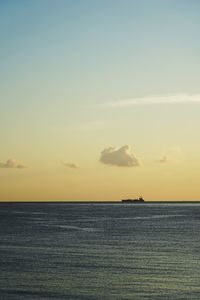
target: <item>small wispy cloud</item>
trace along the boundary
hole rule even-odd
[[[181,160],[183,156],[182,149],[181,151],[180,147],[174,147],[170,149],[155,162],[164,163],[177,162]]]
[[[5,162],[0,162],[0,168],[12,168],[23,169],[27,167],[25,165],[20,163],[14,159],[9,159]]]
[[[116,148],[112,147],[106,148],[101,152],[100,161],[102,163],[116,166],[125,167],[136,167],[141,165],[139,158],[135,155],[131,149],[131,147],[127,145],[125,145],[120,148]]]
[[[162,163],[166,163],[170,162],[169,156],[168,155],[164,155],[162,156],[156,161]]]
[[[159,95],[142,97],[126,99],[119,100],[111,102],[106,105],[108,107],[115,108],[136,106],[145,105],[167,104],[174,104],[193,103],[200,103],[200,94],[191,94],[178,93],[180,94],[168,95]]]
[[[62,164],[67,167],[70,168],[74,169],[78,169],[79,167],[77,164],[73,163],[69,163],[62,161]]]

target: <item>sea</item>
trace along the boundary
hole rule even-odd
[[[110,300],[115,299],[148,300],[175,299],[200,300],[200,204],[164,204],[92,203],[57,203],[0,203],[0,300],[56,299],[89,300],[95,299]]]

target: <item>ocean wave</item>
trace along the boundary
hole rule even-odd
[[[186,215],[180,214],[170,214],[166,215],[160,215],[144,216],[126,217],[109,217],[95,218],[77,219],[76,222],[94,222],[101,221],[124,220],[131,220],[154,219],[168,218],[179,217],[183,217]]]

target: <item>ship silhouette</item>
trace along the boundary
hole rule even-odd
[[[146,201],[141,197],[139,197],[135,199],[123,199],[120,201],[127,203],[143,203]]]

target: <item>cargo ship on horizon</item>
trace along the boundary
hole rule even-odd
[[[143,203],[146,201],[141,197],[136,198],[138,199],[122,199],[121,202],[126,203]]]

